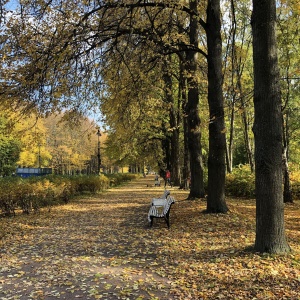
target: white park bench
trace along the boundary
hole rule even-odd
[[[170,210],[173,203],[175,203],[175,199],[171,196],[170,197],[170,192],[166,190],[162,197],[158,198],[153,198],[151,204],[148,214],[148,219],[150,226],[151,227],[152,227],[154,218],[164,218],[167,224],[168,228],[170,227],[169,218]]]

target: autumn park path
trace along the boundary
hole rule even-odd
[[[299,299],[300,283],[300,239],[299,204],[287,208],[287,228],[290,244],[295,251],[292,255],[274,257],[253,253],[246,249],[253,244],[255,231],[254,200],[229,200],[230,213],[225,215],[209,215],[200,213],[207,207],[204,200],[191,201],[185,200],[189,192],[171,187],[171,193],[177,201],[171,210],[171,227],[169,231],[163,219],[156,220],[152,229],[148,228],[147,215],[151,198],[163,194],[163,187],[154,187],[154,176],[148,176],[92,197],[85,197],[73,201],[69,204],[27,216],[20,215],[10,219],[0,219],[0,226],[5,227],[7,234],[1,238],[0,259],[0,300],[13,299],[29,300],[34,299],[48,300],[57,299],[177,299]]]

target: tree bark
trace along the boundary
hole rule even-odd
[[[163,76],[164,81],[165,85],[165,93],[166,101],[168,105],[169,109],[170,128],[172,129],[171,133],[170,142],[171,142],[170,147],[170,159],[169,163],[167,167],[171,172],[171,179],[175,186],[180,186],[179,169],[179,127],[177,123],[177,116],[174,105],[173,88],[172,89],[173,84],[172,79],[170,72],[168,72],[169,68],[169,64],[165,62],[165,72]]]
[[[226,165],[225,163],[226,147],[224,113],[224,104],[222,86],[222,47],[221,32],[220,9],[220,0],[209,0],[207,7],[207,25],[206,29],[208,53],[208,98],[210,118],[209,129],[209,145],[208,168],[208,188],[207,211],[209,213],[226,213],[228,210],[225,200],[225,179]]]
[[[288,112],[287,110],[286,117],[286,124],[285,124],[283,115],[282,113],[282,117],[283,123],[282,121],[283,127],[283,142],[282,159],[283,175],[284,179],[283,180],[284,186],[283,197],[284,203],[293,203],[293,199],[292,194],[290,182],[288,159],[288,143],[289,145],[288,138]]]
[[[284,203],[293,203],[293,199],[292,194],[290,182],[288,158],[289,148],[289,114],[290,110],[289,110],[288,106],[290,99],[290,81],[288,77],[288,72],[290,64],[290,60],[289,63],[287,70],[287,90],[285,102],[283,106],[282,113],[283,138],[283,162],[284,190],[283,195]]]
[[[230,111],[230,123],[229,136],[228,143],[226,143],[226,159],[227,171],[228,173],[232,173],[233,165],[233,156],[234,138],[234,132],[235,114],[235,97],[232,98],[234,98],[231,105]]]
[[[256,204],[256,231],[255,250],[260,252],[277,253],[282,253],[290,251],[285,235],[284,216],[284,208],[282,188],[282,128],[281,101],[276,39],[275,31],[276,13],[276,0],[253,0],[252,26],[253,34],[254,87],[254,107],[255,119],[253,129],[255,140]]]
[[[192,50],[187,51],[188,89],[188,102],[186,107],[186,111],[188,120],[188,139],[190,158],[191,184],[190,193],[187,199],[203,198],[205,193],[204,191],[203,170],[202,156],[201,137],[199,110],[199,91],[197,79],[197,52]],[[198,48],[198,27],[199,27],[197,18],[191,15],[190,20],[190,30],[189,34],[190,40],[190,44]],[[190,9],[197,12],[198,0],[190,0]]]
[[[254,168],[253,153],[250,141],[249,132],[249,127],[247,113],[247,109],[244,100],[244,96],[241,97],[241,99],[242,115],[243,126],[244,132],[244,138],[245,146],[247,154],[248,160],[252,174],[254,172]],[[239,86],[240,94],[242,95],[242,90]]]
[[[187,95],[187,80],[185,72],[185,68],[184,66],[186,65],[185,56],[183,56],[181,61],[180,62],[180,78],[179,82],[180,88],[179,86],[181,98],[181,106],[183,118],[182,117],[183,131],[183,137],[184,141],[183,150],[183,161],[182,180],[181,184],[184,189],[189,189],[190,166],[190,159],[188,143],[188,124],[186,115]]]

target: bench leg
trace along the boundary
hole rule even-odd
[[[169,230],[170,226],[169,219],[169,214],[168,213],[165,217],[164,216],[166,223],[168,227]]]
[[[154,226],[153,225],[153,219],[154,219],[151,215],[150,217],[151,221],[150,222],[150,227]]]

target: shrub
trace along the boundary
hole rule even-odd
[[[232,173],[226,175],[226,195],[238,197],[246,197],[251,198],[255,197],[255,174],[250,172],[250,167],[246,164],[234,169]],[[293,199],[300,199],[300,170],[292,167],[290,173],[290,179],[292,195]]]
[[[7,216],[15,215],[15,211],[18,205],[17,200],[17,196],[20,190],[18,186],[20,181],[19,178],[14,178],[6,177],[1,179],[0,184],[0,206],[2,213]]]
[[[109,183],[110,187],[117,186],[121,184],[121,183],[125,181],[129,181],[134,179],[141,175],[139,175],[127,173],[117,173],[115,174],[108,174],[106,175],[109,180]]]
[[[97,176],[91,176],[85,175],[83,176],[79,176],[73,177],[71,178],[73,187],[74,187],[75,193],[77,193],[81,194],[85,192],[94,193],[101,192],[108,188],[109,186],[109,181],[107,177],[103,175]]]
[[[253,198],[255,195],[255,174],[251,173],[250,166],[248,165],[240,165],[239,167],[234,169],[232,173],[226,175],[226,185],[225,190],[227,195],[231,196],[242,197],[246,197]]]
[[[33,210],[37,210],[42,207],[48,207],[49,209],[54,205],[62,203],[66,203],[75,195],[86,193],[93,193],[101,192],[109,188],[112,184],[116,185],[120,184],[124,181],[135,179],[137,175],[129,174],[114,174],[107,176],[103,175],[79,176],[70,177],[64,176],[58,176],[52,175],[40,177],[21,178],[19,177],[6,177],[0,179],[0,209],[4,215],[10,216],[15,214],[16,209],[21,209],[23,213],[29,214]]]

